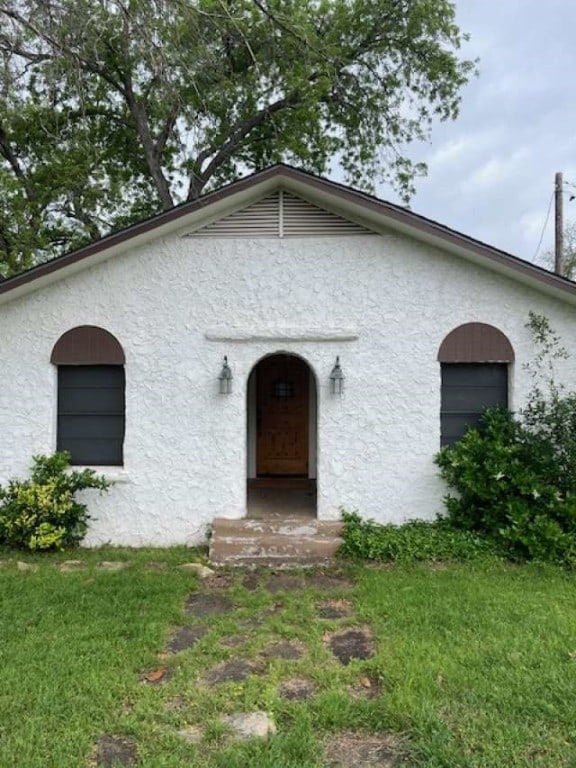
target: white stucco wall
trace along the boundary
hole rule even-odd
[[[441,509],[443,490],[432,459],[439,447],[440,372],[437,357],[440,342],[455,326],[474,321],[493,324],[508,336],[517,356],[511,372],[511,405],[519,408],[527,391],[521,366],[532,357],[530,337],[524,326],[529,308],[546,315],[569,348],[574,337],[575,309],[507,279],[411,239],[392,234],[321,239],[198,239],[175,236],[143,246],[0,307],[0,482],[26,474],[32,454],[53,452],[56,444],[56,371],[49,361],[53,345],[66,330],[85,324],[101,326],[116,336],[126,352],[126,410],[125,467],[109,472],[118,482],[106,496],[90,495],[93,519],[87,543],[163,544],[198,542],[214,516],[242,517],[245,513],[247,464],[247,381],[252,368],[262,356],[281,351],[298,354],[308,362],[317,380],[317,455],[318,517],[336,519],[342,506],[383,521],[397,522],[416,517],[432,518]],[[337,399],[329,394],[329,375],[338,354],[347,380],[345,397]],[[234,372],[234,392],[228,397],[219,396],[217,377],[225,353]],[[575,381],[576,348],[564,368],[565,379]],[[246,336],[266,334],[268,339],[247,340]],[[318,339],[321,330],[336,338]],[[236,340],[213,340],[226,335]]]

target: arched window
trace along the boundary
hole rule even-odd
[[[103,329],[93,326],[79,326],[65,333],[54,346],[50,360],[58,369],[57,440],[57,450],[68,450],[71,455],[71,463],[75,465],[122,465],[125,428],[125,357],[121,345],[113,335]]]
[[[467,428],[478,426],[482,412],[488,407],[499,406],[508,407],[508,366],[514,359],[514,351],[507,337],[495,327],[482,323],[469,323],[459,326],[446,336],[440,347],[438,358],[441,365],[441,446],[450,445],[463,436]]]

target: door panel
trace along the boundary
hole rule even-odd
[[[309,369],[303,361],[289,355],[274,355],[259,362],[256,371],[257,430],[257,475],[308,475],[309,386]]]

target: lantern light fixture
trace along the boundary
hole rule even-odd
[[[224,356],[222,368],[220,373],[218,377],[219,383],[219,390],[220,394],[230,394],[232,391],[233,374],[228,362],[227,356]]]
[[[335,364],[330,375],[330,388],[331,394],[342,396],[344,392],[344,383],[345,377],[341,368],[339,356],[337,356]]]

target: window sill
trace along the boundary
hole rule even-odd
[[[99,475],[103,475],[106,479],[115,484],[130,483],[130,476],[124,468],[120,466],[112,466],[108,465],[104,466],[88,465],[72,465],[68,471],[81,471],[88,469],[92,470]]]

